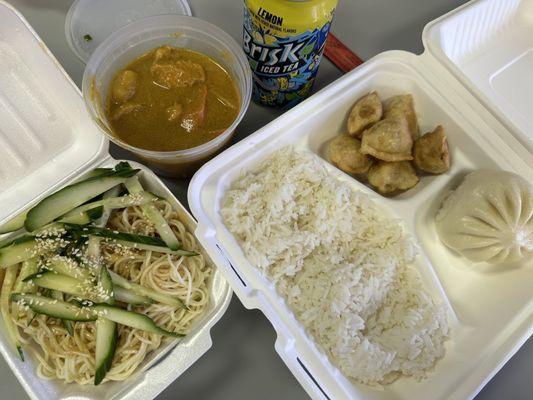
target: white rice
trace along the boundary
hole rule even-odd
[[[416,246],[403,230],[399,222],[389,217],[363,193],[330,176],[316,156],[289,147],[278,151],[259,165],[255,171],[248,173],[236,181],[228,192],[221,212],[226,225],[239,241],[248,259],[276,284],[277,290],[309,333],[344,375],[357,382],[374,385],[390,383],[402,374],[420,379],[444,354],[444,342],[448,333],[446,310],[425,291],[418,271],[408,265],[416,255]]]

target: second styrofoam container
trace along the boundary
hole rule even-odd
[[[531,283],[533,279],[531,260],[524,260],[520,268],[495,274],[479,273],[473,264],[456,255],[441,243],[435,230],[434,217],[447,193],[458,185],[468,172],[482,168],[507,170],[519,174],[533,184],[533,154],[528,152],[490,109],[485,108],[466,87],[462,85],[429,53],[419,56],[403,52],[389,52],[380,55],[338,80],[309,99],[206,164],[194,177],[189,188],[189,203],[199,222],[197,236],[230,282],[245,307],[261,309],[277,331],[276,350],[298,380],[314,399],[373,399],[377,400],[430,398],[440,400],[473,398],[488,381],[533,333],[533,301],[531,297]],[[312,152],[321,159],[333,178],[344,180],[357,189],[371,194],[390,214],[403,219],[406,230],[414,235],[421,247],[421,254],[415,263],[429,289],[447,304],[451,331],[446,354],[426,379],[419,382],[409,378],[402,378],[380,391],[358,385],[346,379],[329,361],[300,325],[270,282],[247,260],[240,246],[224,225],[220,213],[225,194],[232,182],[245,172],[252,170],[275,150],[290,145]],[[372,90],[377,90],[383,99],[396,94],[413,93],[422,132],[432,131],[438,123],[445,127],[451,151],[452,167],[445,175],[426,177],[413,189],[395,198],[386,199],[372,193],[369,188],[332,167],[324,155],[325,144],[332,137],[343,132],[346,116],[355,100]]]
[[[108,153],[108,142],[91,120],[86,111],[80,92],[23,17],[7,3],[0,1],[0,111],[0,202],[0,225],[51,193],[81,177],[95,167],[114,166],[117,162]],[[107,382],[98,386],[89,385],[65,384],[57,380],[44,380],[37,375],[37,360],[26,351],[26,361],[22,362],[9,346],[2,321],[0,321],[0,352],[31,399],[53,400],[60,399],[151,399],[163,390],[211,347],[210,328],[221,318],[228,306],[232,295],[231,288],[207,256],[206,261],[214,267],[209,283],[211,301],[205,314],[194,323],[190,333],[181,342],[167,341],[149,356],[132,376],[121,382]],[[169,200],[180,215],[189,231],[195,231],[196,222],[157,176],[142,164],[131,163],[142,170],[139,178],[148,189]]]

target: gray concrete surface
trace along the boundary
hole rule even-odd
[[[212,332],[214,345],[211,350],[160,395],[159,399],[234,400],[307,399],[307,395],[290,373],[274,351],[275,332],[260,312],[246,310],[235,296],[226,314]],[[423,51],[421,35],[424,24],[466,2],[458,0],[340,0],[332,31],[364,60],[386,50],[399,49],[419,53]],[[64,33],[64,22],[71,0],[10,0],[22,12],[78,85],[80,84],[84,66],[68,47]],[[533,400],[533,339],[530,339],[524,346],[488,384],[478,396],[477,400]],[[242,23],[242,0],[190,0],[194,15],[218,25],[240,42]],[[277,116],[279,112],[252,105],[234,140],[243,138]],[[0,399],[11,400],[26,399],[25,393],[3,360],[0,360]],[[327,61],[323,61],[318,75],[317,90],[340,76],[340,72]],[[182,202],[186,203],[187,181],[165,181]],[[118,158],[130,158],[127,154],[112,146],[112,154]],[[426,399],[430,400],[432,396],[428,393]]]

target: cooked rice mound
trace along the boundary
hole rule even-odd
[[[387,384],[404,375],[421,379],[445,353],[444,345],[448,332],[446,308],[428,293],[417,269],[409,265],[416,256],[417,248],[413,240],[402,230],[401,222],[388,216],[367,195],[332,177],[316,156],[288,147],[276,152],[252,171],[239,178],[228,191],[221,212],[224,222],[240,243],[249,261],[258,268],[272,281],[299,321],[344,375],[356,382],[372,385]]]

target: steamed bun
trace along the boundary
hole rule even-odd
[[[509,263],[529,259],[533,256],[533,186],[524,179],[512,173],[503,171],[481,170],[469,174],[464,181],[444,202],[436,217],[436,228],[442,242],[468,259],[477,262],[486,262],[492,264]]]

